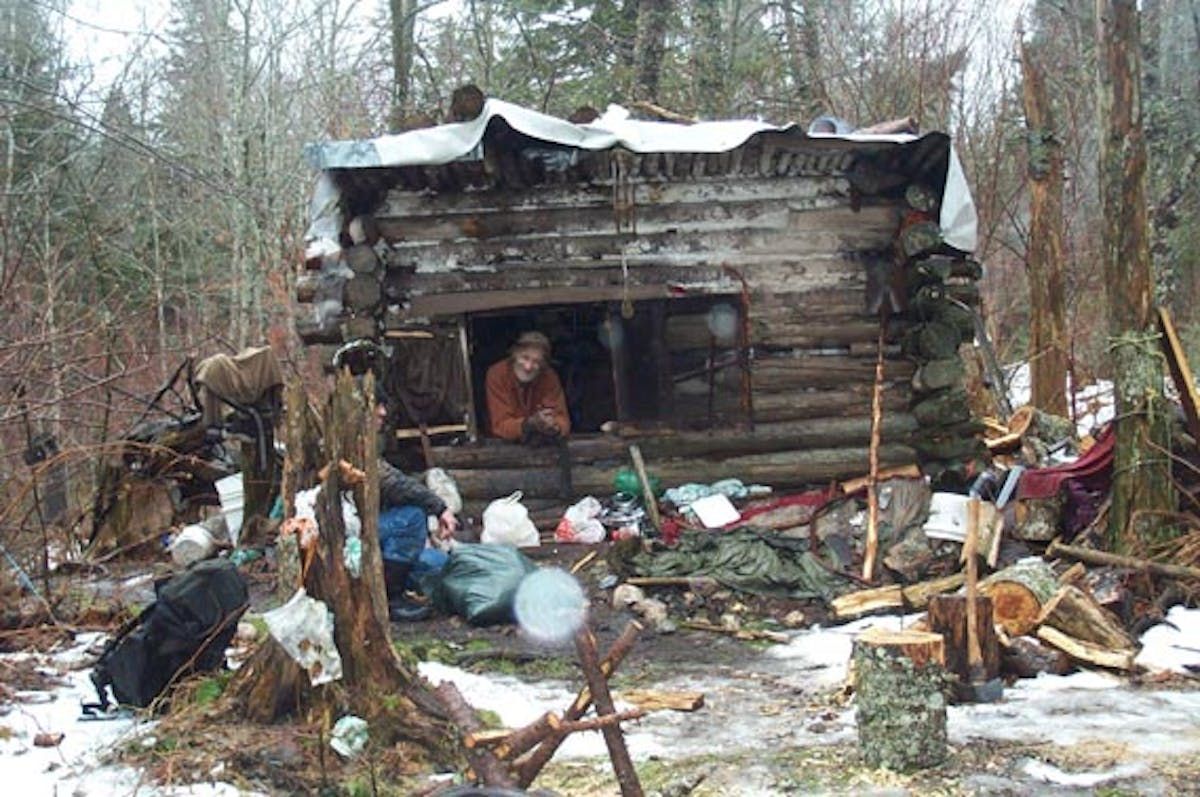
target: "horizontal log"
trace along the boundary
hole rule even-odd
[[[435,215],[412,215],[396,218],[380,217],[379,228],[390,241],[440,241],[467,239],[497,239],[566,234],[575,235],[611,232],[615,228],[611,196],[606,205],[590,204],[584,206],[513,209],[499,207],[462,212],[446,212]],[[684,234],[705,233],[736,227],[787,229],[792,215],[798,212],[844,208],[847,219],[852,217],[847,196],[788,197],[786,189],[774,191],[775,196],[701,203],[640,203],[636,209],[638,233],[659,233],[673,230]]]
[[[864,385],[851,385],[838,390],[767,392],[756,388],[753,401],[755,423],[775,423],[820,418],[863,416],[871,411],[871,395]],[[689,420],[702,421],[707,418],[707,397],[694,395],[675,394],[675,420],[684,424]],[[883,395],[884,416],[906,411],[908,400],[907,390],[897,383]],[[736,395],[718,396],[714,409],[718,417],[741,418],[739,399]]]
[[[557,262],[611,257],[630,265],[659,262],[692,263],[708,260],[715,263],[747,253],[767,254],[783,257],[885,248],[893,239],[897,216],[894,208],[870,208],[856,214],[848,208],[789,213],[786,228],[731,227],[712,231],[667,229],[657,232],[618,232],[612,224],[606,230],[588,233],[563,230],[543,235],[506,236],[501,238],[418,241],[395,240],[387,254],[388,267],[414,265],[429,271],[449,271],[466,266],[519,262]]]
[[[670,432],[638,437],[637,441],[645,457],[651,461],[674,458],[707,458],[814,448],[834,448],[850,445],[865,445],[870,439],[870,418],[822,418],[814,420],[756,425],[753,431],[729,429],[694,432]],[[476,444],[433,447],[434,460],[445,468],[496,468],[534,466],[552,467],[558,463],[558,451],[545,448],[531,448],[497,440],[486,440]],[[628,455],[629,440],[621,437],[587,435],[573,437],[567,442],[571,462],[580,464],[612,459],[625,460]],[[899,413],[885,418],[882,426],[884,439],[899,441],[916,429],[916,422],[909,414]]]
[[[594,182],[544,186],[526,193],[504,192],[503,203],[494,192],[457,192],[438,194],[392,190],[374,214],[378,223],[389,218],[409,220],[443,218],[463,224],[461,220],[493,213],[500,207],[511,213],[577,214],[587,208],[607,213],[608,225],[612,225],[612,186],[609,172],[606,167]],[[692,206],[703,207],[723,199],[730,203],[764,201],[814,202],[825,196],[850,196],[849,184],[843,176],[815,177],[801,181],[727,176],[719,182],[657,182],[650,184],[635,180],[635,200],[641,200],[639,206],[673,208]],[[562,227],[562,216],[554,220]]]
[[[1093,565],[1129,568],[1171,578],[1200,580],[1200,568],[1181,565],[1167,564],[1144,559],[1120,555],[1052,542],[1045,554],[1050,557],[1063,556]]]
[[[830,604],[837,619],[852,619],[878,610],[905,608],[909,610],[920,610],[925,608],[933,597],[958,588],[965,580],[962,573],[955,573],[951,575],[906,586],[892,585],[853,592],[835,598]]]
[[[727,478],[738,478],[748,483],[763,483],[777,488],[794,487],[826,482],[863,473],[868,469],[868,449],[864,447],[837,449],[818,449],[732,457],[722,460],[668,460],[647,463],[649,471],[667,485],[698,481],[708,483]],[[513,468],[481,470],[449,469],[464,499],[496,498],[520,490],[530,498],[555,498],[561,490],[561,475],[557,468]],[[610,494],[614,489],[613,481],[619,467],[572,466],[571,475],[574,496]],[[892,444],[881,447],[880,458],[882,465],[908,464],[916,461],[915,452],[906,446]]]

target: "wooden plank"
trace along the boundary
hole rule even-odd
[[[1187,422],[1188,430],[1194,440],[1200,442],[1200,399],[1197,395],[1194,376],[1167,307],[1158,307],[1158,323],[1163,336],[1163,349],[1172,378],[1177,389]]]

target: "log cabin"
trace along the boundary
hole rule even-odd
[[[317,172],[304,269],[297,280],[298,333],[329,364],[374,367],[398,401],[391,418],[397,455],[409,466],[438,465],[454,475],[469,509],[518,489],[534,504],[613,492],[613,474],[628,462],[628,445],[637,441],[651,471],[667,484],[735,477],[785,490],[867,473],[877,355],[882,354],[882,466],[917,463],[938,479],[982,454],[964,392],[960,346],[973,340],[979,265],[969,257],[975,241],[975,209],[950,138],[942,133],[820,133],[748,120],[686,124],[633,120],[619,108],[581,124],[488,98],[474,118],[372,139],[313,144],[306,155]],[[488,438],[483,374],[526,329],[549,335],[574,426],[567,446],[535,449]]]

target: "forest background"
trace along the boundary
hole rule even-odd
[[[305,142],[373,136],[421,118],[443,119],[453,88],[473,81],[489,95],[565,117],[578,107],[645,101],[700,119],[755,117],[782,124],[830,113],[860,126],[908,115],[953,135],[977,200],[986,320],[1003,362],[1035,360],[1046,354],[1031,337],[1030,285],[1039,267],[1030,250],[1030,178],[1040,171],[1048,145],[1062,154],[1064,335],[1058,350],[1080,386],[1110,375],[1098,169],[1095,8],[1091,0],[1037,0],[999,5],[989,0],[336,0],[164,0],[155,14],[82,19],[65,0],[0,0],[0,507],[28,507],[0,515],[0,539],[30,527],[30,472],[22,455],[37,434],[52,436],[62,456],[73,501],[84,518],[99,451],[142,414],[143,402],[184,358],[269,341],[298,368],[304,356],[292,332],[291,286],[301,264],[312,171],[302,157]],[[1200,193],[1200,0],[1143,0],[1142,6],[1142,106],[1149,160],[1147,189],[1157,296],[1176,316],[1194,361],[1200,360],[1200,225],[1196,224]],[[1043,72],[1049,124],[1028,125],[1021,47]],[[88,49],[89,33],[126,42],[116,55]]]

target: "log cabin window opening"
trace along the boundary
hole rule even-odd
[[[742,398],[743,374],[739,352],[740,311],[737,296],[706,296],[664,300],[634,301],[631,305],[614,302],[541,306],[466,315],[465,323],[469,342],[471,377],[477,426],[485,438],[490,427],[486,404],[485,378],[488,367],[507,356],[512,343],[523,331],[538,330],[549,336],[553,349],[550,365],[558,372],[566,397],[574,435],[596,434],[610,421],[645,429],[710,429],[746,422]]]

